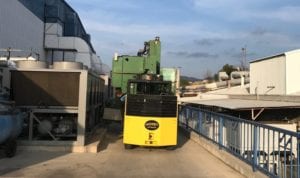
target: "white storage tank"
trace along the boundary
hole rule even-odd
[[[58,62],[54,62],[53,65],[53,69],[66,70],[82,70],[83,68],[83,64],[80,62],[63,61],[62,61],[56,61]]]
[[[21,61],[16,61],[16,67],[22,69],[47,69],[48,67],[48,66],[47,62],[43,61],[26,60],[25,60],[19,60]]]

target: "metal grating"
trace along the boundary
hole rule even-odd
[[[177,115],[177,97],[175,96],[163,96],[143,95],[128,95],[127,98],[127,109],[126,114],[129,115],[147,116],[166,117],[176,117]]]
[[[42,107],[53,106],[78,106],[79,92],[79,77],[80,73],[72,72],[56,72],[34,71],[11,71],[11,85],[12,89],[11,94],[12,98],[16,103],[17,106],[38,106]]]

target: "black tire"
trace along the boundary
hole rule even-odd
[[[6,157],[10,158],[14,156],[15,156],[17,148],[17,144],[16,140],[9,140],[9,142],[8,140],[4,146],[4,153]]]
[[[129,149],[133,149],[135,147],[133,145],[129,144],[124,144],[124,148],[128,150]]]
[[[165,149],[170,151],[178,149],[177,148],[177,146],[175,145],[171,146],[167,146]]]

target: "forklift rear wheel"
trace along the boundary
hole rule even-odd
[[[165,149],[168,150],[173,151],[171,150],[176,150],[177,148],[177,146],[175,145],[171,146],[166,146]]]

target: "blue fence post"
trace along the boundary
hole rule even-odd
[[[186,126],[186,129],[188,129],[188,123],[189,111],[188,107],[185,108],[186,112],[186,116],[185,120],[186,118],[186,124],[185,122]]]
[[[289,172],[284,172],[284,177],[294,177],[300,178],[300,156],[300,122],[297,126],[297,133],[269,126],[262,124],[244,120],[223,114],[212,112],[198,108],[186,106],[183,106],[179,115],[181,120],[182,128],[191,129],[189,125],[189,118],[193,121],[197,120],[198,124],[198,128],[192,126],[193,129],[201,134],[204,138],[214,142],[214,143],[219,145],[219,150],[224,149],[229,150],[232,155],[240,158],[251,165],[254,172],[258,170],[261,170],[268,175],[272,177],[277,177],[281,175],[280,172],[281,166],[276,162],[282,159],[274,160],[276,156],[280,157],[280,144],[283,139],[289,138],[290,141],[284,141],[284,151],[286,152],[284,158],[284,164],[288,158],[287,152],[288,150],[293,157],[296,153],[296,162],[290,162],[290,166],[296,166],[290,168],[291,175]],[[241,144],[244,148],[236,151],[236,140],[236,134],[242,134],[243,140]],[[211,138],[211,129],[211,121],[215,124],[213,130],[215,137]],[[275,141],[278,132],[278,148]],[[236,128],[236,124],[232,125],[232,123],[237,123],[237,127],[241,128],[242,132]],[[267,129],[267,141],[265,138],[265,129]],[[291,143],[290,149],[287,148],[287,144]],[[197,111],[198,115],[198,118],[194,117]],[[293,148],[297,147],[297,151],[295,153]],[[267,156],[267,160],[265,160],[265,153]],[[280,133],[284,135],[282,139]],[[268,151],[267,155],[264,151]],[[236,133],[236,130],[240,132]],[[262,160],[263,158],[263,162],[259,162]],[[287,171],[287,168],[283,169]]]
[[[254,172],[256,171],[257,157],[258,149],[257,151],[258,140],[258,136],[257,138],[258,134],[258,130],[257,125],[254,125],[253,140],[254,144],[253,142],[253,158],[252,167]]]
[[[300,127],[297,126],[297,168],[296,166],[297,172],[297,178],[300,178],[300,167],[299,169],[300,163]]]
[[[296,152],[297,156],[297,161],[296,165],[297,165],[295,169],[297,169],[297,178],[300,178],[300,167],[299,169],[300,163],[300,123],[298,120],[296,128],[297,134],[297,154]]]
[[[219,117],[219,149],[222,149],[223,143],[223,118],[221,117]]]
[[[198,129],[199,133],[202,133],[202,112],[200,111],[198,111],[198,116],[199,128]]]

